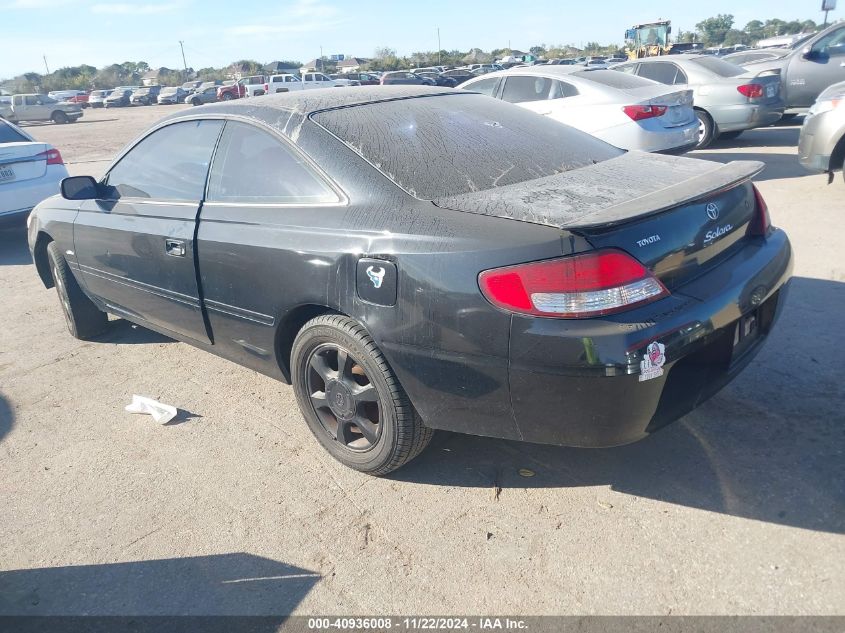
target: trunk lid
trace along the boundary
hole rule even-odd
[[[621,90],[631,97],[631,105],[663,106],[667,108],[664,114],[656,118],[663,126],[668,128],[686,125],[692,122],[695,117],[693,106],[693,91],[689,89],[667,91],[667,86],[660,85]]]
[[[0,185],[35,179],[44,176],[47,168],[47,157],[42,154],[52,147],[46,143],[30,142],[0,143]]]
[[[781,78],[779,73],[772,73],[764,71],[760,73],[751,72],[740,76],[734,77],[737,86],[747,84],[760,84],[763,88],[763,95],[760,97],[747,99],[751,103],[777,106],[782,101],[781,90]]]
[[[627,251],[651,269],[670,290],[722,261],[742,245],[757,208],[750,179],[765,167],[761,162],[737,161],[728,164],[629,151],[620,157],[560,174],[494,189],[434,200],[434,204],[445,208],[547,225],[584,236],[595,248],[613,247]]]

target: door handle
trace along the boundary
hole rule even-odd
[[[165,251],[166,255],[178,257],[184,257],[186,254],[186,246],[184,241],[172,239],[165,239]]]

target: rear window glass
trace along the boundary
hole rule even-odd
[[[29,142],[30,140],[6,123],[0,120],[0,144],[16,142]]]
[[[690,61],[695,64],[701,66],[722,77],[732,77],[740,75],[748,71],[739,66],[715,57],[700,57]]]
[[[575,77],[605,86],[617,89],[631,89],[646,87],[655,85],[649,80],[622,72],[618,72],[613,70],[598,70],[596,71],[578,71],[572,74]]]
[[[310,118],[339,138],[409,193],[420,199],[431,199],[489,189],[565,172],[618,156],[623,151],[583,132],[518,107],[477,94],[454,95],[395,100],[315,113]]]

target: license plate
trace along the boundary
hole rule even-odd
[[[777,86],[773,84],[770,84],[766,86],[766,94],[768,98],[771,98],[777,95]]]
[[[0,182],[10,181],[15,179],[15,173],[13,169],[9,167],[0,167]]]

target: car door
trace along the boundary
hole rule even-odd
[[[325,295],[333,269],[321,252],[331,252],[340,218],[345,211],[342,196],[294,146],[265,128],[238,121],[227,121],[210,171],[206,200],[202,208],[197,236],[198,263],[207,314],[219,353],[240,363],[268,373],[278,373],[275,338],[278,318],[301,301]]]
[[[102,198],[81,203],[74,227],[74,246],[76,262],[86,288],[106,303],[111,312],[150,324],[196,341],[210,342],[203,315],[195,266],[195,229],[212,153],[223,126],[222,120],[194,120],[173,123],[153,131],[122,156],[101,181]]]
[[[788,107],[810,107],[820,93],[830,85],[845,80],[845,24],[820,38],[812,44],[808,55],[800,53],[794,54],[789,63],[786,78],[788,82],[789,100]]]

